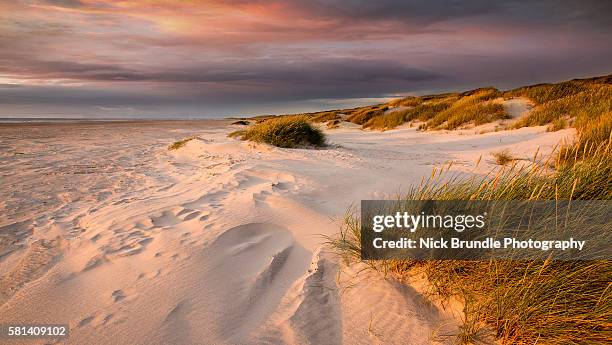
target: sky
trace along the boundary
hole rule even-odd
[[[64,117],[109,118],[115,117],[178,118],[245,116],[273,113],[293,113],[374,104],[390,98],[490,86],[506,89],[527,84],[601,75],[612,73],[612,1],[500,1],[284,0],[137,0],[0,0],[0,117]]]

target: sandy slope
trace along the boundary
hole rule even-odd
[[[538,146],[544,154],[572,130],[548,133],[542,127],[475,135],[418,133],[413,127],[383,132],[364,132],[349,124],[328,132],[331,147],[323,150],[282,149],[236,141],[225,136],[232,128],[224,123],[168,123],[98,124],[0,127],[0,172],[2,180],[0,206],[0,322],[68,323],[72,329],[67,344],[252,344],[431,343],[437,334],[453,332],[461,315],[431,303],[416,289],[372,274],[349,279],[359,266],[339,275],[337,259],[321,250],[322,235],[338,232],[338,217],[359,200],[381,198],[419,182],[436,165],[453,160],[456,172],[479,173],[494,167],[489,153],[507,148],[518,157],[530,158]],[[199,136],[179,150],[170,152],[166,148],[172,141],[194,135]],[[476,172],[472,167],[481,155],[484,159]]]

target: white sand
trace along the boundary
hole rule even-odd
[[[490,154],[507,148],[517,157],[530,158],[538,147],[545,154],[563,138],[573,135],[571,129],[548,134],[543,127],[469,135],[462,133],[421,133],[410,127],[383,132],[362,131],[347,123],[327,133],[332,147],[323,150],[281,149],[226,138],[228,132],[237,128],[222,123],[161,123],[0,126],[0,323],[68,323],[72,330],[66,344],[384,344],[431,344],[438,334],[455,330],[461,316],[455,310],[430,303],[415,286],[403,285],[370,272],[350,280],[350,273],[338,274],[338,260],[321,250],[322,236],[338,233],[339,219],[349,207],[364,199],[384,198],[418,183],[434,166],[453,160],[453,170],[468,173],[483,173],[494,167]],[[193,135],[200,136],[177,151],[167,151],[168,143]],[[480,156],[484,159],[475,172],[474,165]]]

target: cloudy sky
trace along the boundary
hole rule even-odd
[[[287,0],[283,1],[269,0],[123,0],[0,0],[0,117],[76,116],[89,117],[203,117],[296,112],[375,103],[383,99],[400,95],[459,90],[490,85],[501,88],[612,73],[612,1],[497,1]]]

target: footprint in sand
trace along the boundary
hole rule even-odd
[[[76,326],[79,328],[81,328],[87,325],[93,321],[95,317],[95,315],[91,315],[93,316],[89,316],[79,321],[78,325]]]
[[[121,291],[121,289],[113,291],[111,295],[114,301],[114,302],[118,302],[126,298],[126,296],[122,289]]]
[[[196,211],[189,214],[183,218],[183,221],[187,221],[195,218],[201,214],[201,212],[200,211]]]

